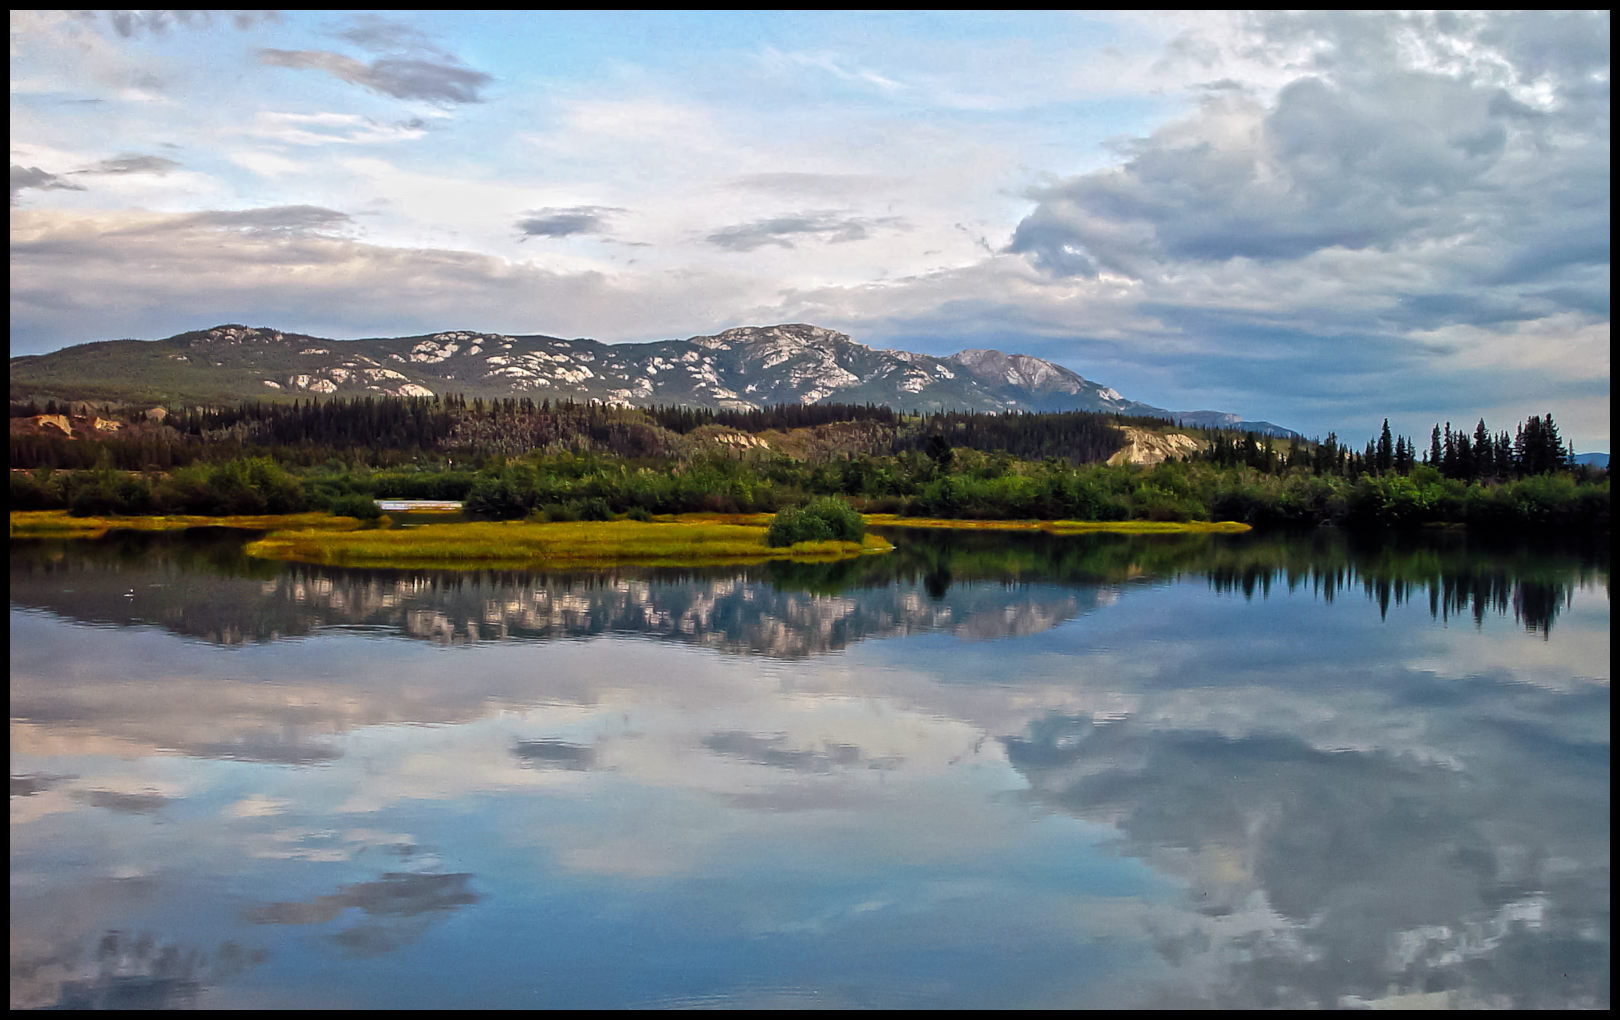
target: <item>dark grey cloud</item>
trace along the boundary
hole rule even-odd
[[[441,56],[448,56],[425,32],[407,23],[373,14],[362,14],[351,19],[347,28],[336,34],[340,38],[373,53],[429,53]]]
[[[93,806],[124,814],[148,814],[157,812],[169,803],[172,798],[154,793],[132,794],[103,790],[91,790],[80,795],[80,799]]]
[[[44,171],[37,167],[26,167],[15,164],[10,164],[10,203],[14,205],[18,202],[20,192],[27,189],[44,190],[86,190],[84,187],[55,174]]]
[[[714,246],[736,251],[750,251],[766,245],[793,248],[795,238],[811,237],[831,243],[865,240],[873,228],[883,227],[904,228],[903,220],[892,217],[873,219],[849,216],[833,212],[807,212],[800,214],[772,218],[726,227],[708,235],[704,240]]]
[[[483,101],[479,91],[493,80],[490,75],[463,66],[453,58],[440,56],[435,58],[400,56],[384,57],[368,63],[330,51],[261,49],[259,53],[261,63],[272,66],[323,71],[340,80],[400,99],[421,100],[444,104],[473,103]]]
[[[624,212],[621,208],[597,206],[577,206],[573,207],[547,208],[534,211],[517,223],[517,228],[526,236],[558,238],[581,234],[606,234],[607,217],[614,213]]]
[[[204,28],[212,25],[217,17],[239,29],[246,29],[262,23],[280,20],[281,14],[275,11],[145,10],[116,10],[99,12],[91,11],[81,12],[81,18],[103,18],[120,37],[129,38],[146,34],[165,35],[171,28]]]
[[[47,947],[49,966],[40,968],[31,960],[16,969],[13,976],[14,1009],[20,989],[25,1003],[69,1010],[141,1009],[160,1010],[195,1008],[201,995],[210,988],[230,981],[270,958],[267,949],[248,949],[229,941],[215,947],[156,939],[148,932],[130,933],[109,930],[99,938],[75,939]],[[48,990],[51,1000],[36,1002],[36,997]],[[74,975],[63,981],[63,973]]]
[[[511,753],[526,767],[572,771],[588,771],[595,765],[595,750],[590,746],[574,744],[551,739],[518,742]]]
[[[33,773],[32,774],[10,775],[10,796],[19,796],[28,797],[49,789],[72,777],[47,774]]]
[[[178,748],[187,754],[196,757],[282,765],[314,765],[337,761],[343,757],[343,752],[335,747],[291,736],[277,735],[226,741],[202,741],[187,743]]]
[[[101,174],[116,175],[142,173],[162,175],[181,167],[180,163],[163,157],[137,154],[118,157],[104,160],[75,172],[79,174]]]
[[[347,909],[357,909],[371,916],[409,917],[423,914],[448,912],[478,901],[480,897],[467,886],[472,875],[466,873],[386,873],[378,880],[342,887],[335,893],[319,896],[311,900],[265,904],[248,911],[248,920],[261,924],[315,924],[330,921]]]
[[[421,937],[433,925],[452,912],[480,901],[480,895],[469,887],[470,873],[387,873],[378,880],[342,887],[338,892],[303,901],[266,904],[246,912],[249,921],[261,924],[326,924],[350,909],[361,911],[361,920],[328,936],[327,941],[345,957],[369,958],[389,953]]]

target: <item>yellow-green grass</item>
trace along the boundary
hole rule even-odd
[[[869,526],[989,531],[1039,531],[1058,534],[1074,534],[1094,532],[1141,534],[1238,533],[1252,530],[1250,525],[1239,522],[1077,521],[1073,520],[968,520],[901,516],[886,514],[874,514],[863,517]]]
[[[652,566],[701,566],[750,564],[774,560],[829,561],[893,548],[887,541],[870,535],[863,543],[829,541],[774,548],[765,545],[763,524],[742,525],[681,518],[648,522],[626,520],[603,522],[472,522],[428,525],[404,530],[343,531],[291,530],[275,532],[247,546],[249,556],[327,565],[409,568],[466,569],[538,567],[561,568],[594,568],[631,565]]]
[[[656,522],[666,522],[696,524],[723,524],[766,527],[770,525],[775,515],[767,512],[751,513],[719,513],[693,513],[653,515],[652,520]]]
[[[10,538],[98,538],[113,530],[148,531],[169,531],[203,527],[217,527],[265,531],[293,528],[336,530],[352,530],[360,527],[362,522],[350,517],[335,517],[324,512],[272,515],[203,516],[199,515],[103,516],[77,517],[59,511],[16,511],[9,514]]]

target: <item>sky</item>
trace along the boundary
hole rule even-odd
[[[1551,414],[1579,452],[1610,451],[1610,17],[1607,12],[1357,13],[1352,12],[611,14],[364,12],[11,12],[11,356],[34,354],[96,339],[153,339],[230,322],[341,339],[463,329],[635,342],[710,334],[735,326],[808,321],[872,346],[937,354],[987,347],[1050,359],[1135,400],[1178,410],[1217,409],[1360,445],[1389,423],[1424,446],[1434,423],[1509,430],[1530,415]]]

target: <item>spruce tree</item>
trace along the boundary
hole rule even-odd
[[[1474,459],[1474,477],[1487,477],[1495,475],[1495,467],[1494,444],[1490,433],[1482,417],[1476,427],[1472,444]]]
[[[1567,466],[1563,441],[1551,414],[1544,415],[1542,427],[1546,466],[1544,470],[1550,472],[1563,469]]]

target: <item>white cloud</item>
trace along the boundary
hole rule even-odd
[[[424,123],[418,120],[390,123],[381,123],[365,116],[332,112],[307,114],[291,112],[261,111],[256,115],[252,125],[239,129],[244,134],[290,145],[311,146],[337,144],[354,145],[417,139],[427,134]]]

